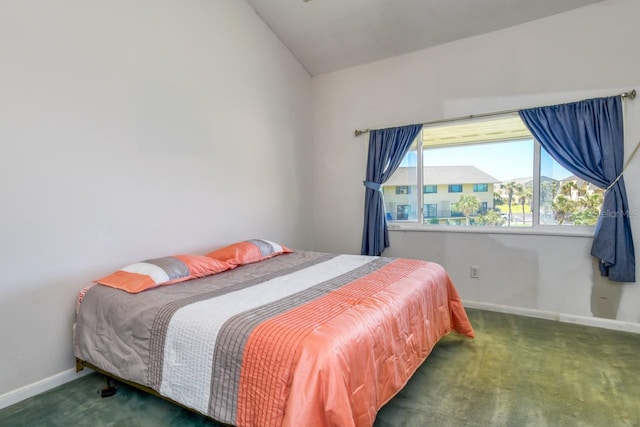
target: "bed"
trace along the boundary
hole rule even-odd
[[[439,339],[453,331],[472,338],[473,332],[455,287],[444,269],[438,264],[416,260],[297,251],[169,286],[160,286],[135,294],[97,284],[84,289],[79,300],[74,327],[74,349],[78,367],[88,366],[148,390],[222,423],[238,426],[341,426],[371,426],[379,409],[398,392],[427,357]]]

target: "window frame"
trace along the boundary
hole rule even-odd
[[[403,217],[406,213],[407,217],[406,219],[399,219],[396,221],[410,221],[409,218],[411,215],[411,205],[409,204],[400,204],[396,205],[396,217],[398,217],[400,212],[400,208],[408,207],[406,208],[408,209],[402,209],[402,211]]]
[[[430,184],[424,185],[423,183],[423,193],[426,194],[437,194],[438,192],[438,186],[436,185]],[[434,189],[434,191],[426,191],[426,187],[430,187]]]
[[[473,192],[476,193],[481,193],[488,192],[489,184],[473,184]],[[483,190],[478,190],[479,186],[482,186]]]
[[[430,207],[435,207],[435,214],[434,216],[430,216],[428,215],[423,217],[426,219],[430,219],[437,218],[438,204],[436,203],[425,203],[427,204],[423,204],[423,216],[426,212],[426,211],[432,209],[430,208],[425,209],[425,207],[429,206]]]
[[[396,186],[395,189],[395,194],[398,195],[410,195],[411,193],[411,186],[409,185],[403,185],[401,186]],[[403,190],[407,190],[405,191],[401,191],[401,189]]]
[[[423,191],[416,191],[417,212],[416,220],[398,220],[388,221],[388,230],[409,231],[469,233],[494,234],[525,235],[561,236],[574,237],[593,237],[595,232],[595,226],[574,225],[569,226],[540,224],[540,214],[539,209],[532,209],[532,227],[508,227],[487,225],[483,226],[465,227],[456,225],[428,224],[429,218],[424,218],[424,194],[435,194],[433,193],[424,193],[423,166],[423,155],[424,151],[422,134],[424,126],[416,137],[416,180],[417,188],[423,187]],[[533,165],[532,172],[533,184],[532,199],[537,206],[540,202],[541,158],[541,145],[532,135],[533,147]],[[495,117],[499,117],[504,114],[496,114]],[[495,142],[504,142],[510,140],[494,141]],[[466,119],[460,119],[461,123]]]

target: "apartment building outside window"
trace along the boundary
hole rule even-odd
[[[557,164],[535,141],[516,114],[495,116],[479,120],[457,121],[444,124],[424,126],[399,168],[382,188],[388,222],[405,222],[429,225],[460,225],[527,228],[550,226],[594,226],[600,213],[604,191],[592,184],[579,179]],[[415,191],[422,186],[423,192]]]

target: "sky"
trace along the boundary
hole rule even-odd
[[[522,140],[487,144],[479,144],[451,147],[425,149],[423,155],[424,166],[458,166],[473,165],[492,176],[501,182],[519,178],[533,177],[533,166],[534,146],[532,140]],[[557,179],[564,179],[572,174],[551,159],[546,152],[542,149],[541,160],[541,175]],[[400,166],[416,166],[416,153],[411,151]]]

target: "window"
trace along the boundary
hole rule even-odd
[[[424,185],[423,188],[423,193],[428,194],[437,193],[437,185]]]
[[[436,218],[437,216],[437,204],[424,204],[424,218]]]
[[[516,113],[425,126],[395,173],[383,187],[387,219],[433,225],[487,226],[528,228],[551,226],[594,226],[600,214],[604,191],[590,183],[577,178],[559,165],[535,141]],[[421,185],[424,191],[411,193],[411,187]]]
[[[397,186],[395,191],[397,192],[395,193],[401,195],[406,194],[410,194],[410,187],[408,186]]]
[[[407,220],[409,219],[410,211],[410,205],[406,204],[407,205],[397,205],[397,220]]]

